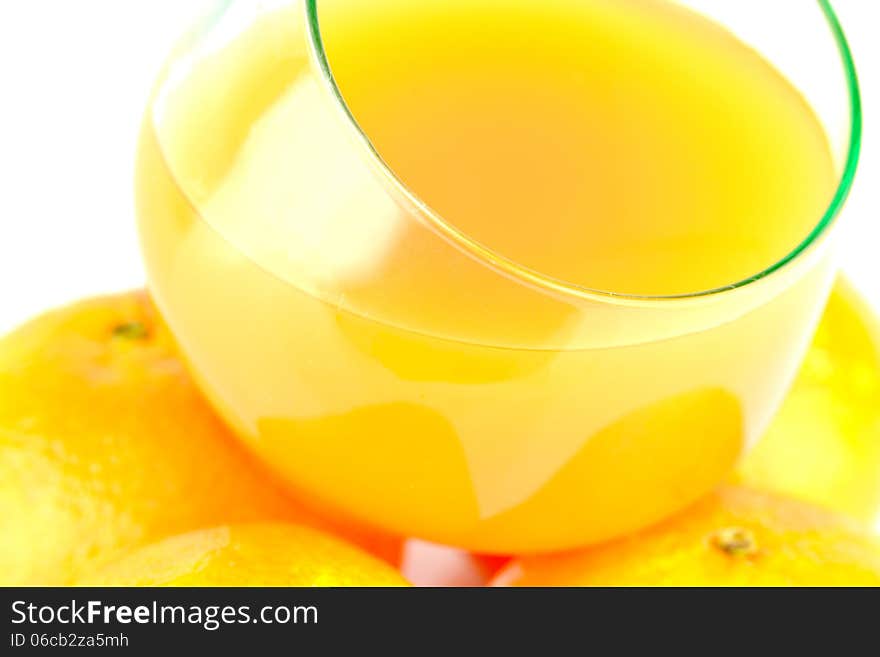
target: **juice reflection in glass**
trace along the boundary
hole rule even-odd
[[[599,541],[642,527],[688,504],[723,478],[773,415],[810,338],[834,274],[826,233],[850,185],[858,146],[858,92],[845,44],[827,2],[789,4],[777,18],[814,28],[811,53],[838,75],[822,81],[818,105],[782,72],[794,46],[781,47],[780,70],[718,23],[677,3],[654,0],[423,0],[310,0],[306,2],[224,2],[190,34],[171,59],[157,88],[142,133],[137,184],[138,210],[151,287],[205,393],[238,434],[297,489],[328,507],[389,530],[486,552],[544,552]],[[771,20],[758,3],[744,2],[729,22]]]

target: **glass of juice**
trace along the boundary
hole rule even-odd
[[[830,229],[850,188],[859,151],[860,117],[857,82],[846,41],[826,1],[510,0],[245,0],[219,3],[183,39],[161,75],[145,118],[139,152],[137,206],[151,289],[204,393],[233,429],[303,497],[337,513],[398,533],[491,553],[525,553],[565,549],[631,532],[682,508],[721,481],[768,424],[795,373],[835,275]]]

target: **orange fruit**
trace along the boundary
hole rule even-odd
[[[82,570],[113,557],[117,551],[177,533],[215,525],[273,520],[301,521],[328,526],[303,510],[238,444],[203,401],[174,350],[172,339],[144,293],[133,293],[85,301],[40,317],[0,340],[0,584],[66,584]],[[396,559],[400,541],[346,526],[343,531],[371,550]]]
[[[880,586],[880,543],[846,518],[802,502],[741,487],[723,487],[683,513],[656,526],[626,538],[591,548],[562,554],[518,558],[505,567],[493,581],[493,585],[540,586],[829,586]]]
[[[329,535],[306,527],[289,524],[253,524],[205,529],[171,537],[134,551],[81,580],[81,584],[104,586],[402,586],[407,584],[400,574],[386,563]]]
[[[745,484],[790,495],[825,506],[872,525],[880,518],[880,322],[874,312],[845,278],[836,284],[812,345],[790,392],[770,429],[740,467],[740,480]]]

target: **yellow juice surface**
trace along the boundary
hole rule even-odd
[[[527,271],[575,286],[638,294],[673,294],[723,286],[758,272],[793,249],[816,224],[832,195],[835,178],[825,134],[805,102],[776,71],[723,29],[668,2],[594,0],[409,2],[318,2],[328,61],[354,117],[397,177],[448,223],[439,226],[374,163],[335,101],[310,52],[302,3],[244,15],[224,14],[181,48],[163,76],[142,134],[137,185],[140,228],[153,292],[206,394],[239,434],[294,486],[333,508],[390,530],[486,552],[534,552],[572,547],[638,529],[691,502],[726,476],[745,446],[763,430],[797,367],[832,279],[827,258],[815,257],[782,282],[763,283],[720,297],[643,306],[580,296],[530,279]],[[470,253],[450,235],[457,230],[479,246]],[[513,262],[522,278],[496,265],[495,253]]]
[[[663,295],[703,291],[739,281],[772,265],[807,236],[831,198],[836,181],[826,135],[799,93],[760,57],[721,28],[670,2],[653,0],[543,0],[539,2],[421,0],[410,2],[319,2],[329,63],[352,113],[390,167],[427,204],[468,235],[521,264],[564,281],[590,288],[630,294]]]

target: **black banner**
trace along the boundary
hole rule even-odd
[[[753,644],[754,636],[785,636],[789,649],[801,639],[815,640],[818,629],[831,630],[833,617],[846,609],[847,628],[834,646],[841,649],[856,637],[852,629],[872,630],[874,605],[854,602],[842,606],[834,601],[841,593],[820,594],[802,589],[781,592],[751,590],[523,589],[229,589],[176,589],[0,588],[4,634],[0,639],[0,654],[13,655],[25,651],[76,648],[145,651],[199,649],[276,651],[291,654],[305,649],[326,655],[357,646],[372,651],[404,648],[413,653],[445,646],[467,655],[475,638],[495,647],[540,648],[539,654],[569,653],[628,654],[637,648],[700,645],[713,652],[705,637],[713,637],[727,651],[736,647],[760,653],[766,644]]]

